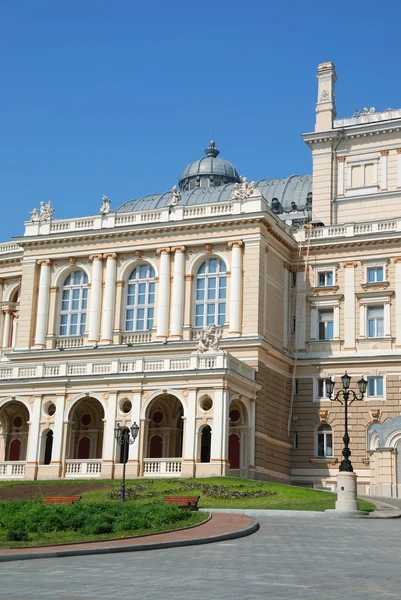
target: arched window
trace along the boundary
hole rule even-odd
[[[198,271],[196,279],[195,316],[195,327],[204,327],[209,324],[224,325],[226,314],[226,267],[223,261],[217,258],[210,258],[201,265]]]
[[[211,430],[210,426],[206,425],[203,429],[201,435],[201,463],[209,463],[211,454]]]
[[[44,458],[44,464],[48,466],[51,462],[53,443],[53,431],[51,430],[50,429],[46,435],[45,447]]]
[[[143,264],[136,267],[132,272],[128,280],[126,304],[125,331],[136,331],[151,330],[153,326],[155,294],[155,284],[154,280],[155,274],[153,267],[148,264]]]
[[[86,322],[86,317],[88,290],[88,278],[85,272],[78,270],[69,274],[64,283],[62,288],[60,318],[60,336],[66,336],[83,335],[85,330]]]
[[[333,437],[332,430],[331,426],[327,424],[322,424],[317,430],[317,456],[322,458],[327,457],[332,457],[333,453]]]

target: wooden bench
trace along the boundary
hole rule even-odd
[[[48,496],[44,497],[43,502],[43,504],[63,504],[70,505],[78,502],[81,498],[82,497],[77,495],[75,496]]]
[[[162,500],[166,503],[175,505],[181,508],[188,508],[191,510],[198,510],[198,502],[201,496],[164,496]]]

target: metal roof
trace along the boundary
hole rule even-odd
[[[291,203],[295,202],[299,211],[306,207],[307,194],[312,191],[312,175],[300,176],[296,174],[286,178],[276,179],[260,179],[255,186],[271,206],[272,199],[277,198],[286,212],[291,211]],[[181,197],[178,205],[185,205],[212,204],[222,202],[230,202],[232,198],[233,182],[219,187],[198,188],[180,192]],[[129,200],[116,209],[117,213],[149,211],[168,206],[172,201],[172,190],[161,194],[151,194],[138,199]],[[214,161],[228,162],[213,157]],[[198,161],[210,160],[209,156]]]

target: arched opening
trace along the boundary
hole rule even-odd
[[[93,460],[102,458],[104,423],[104,412],[102,404],[96,398],[86,397],[77,402],[70,411],[69,418],[69,426],[67,450],[67,460]]]
[[[208,424],[202,429],[201,436],[201,446],[200,461],[203,463],[209,463],[211,454],[211,428]]]
[[[228,458],[231,470],[242,470],[241,475],[246,475],[246,470],[249,464],[248,457],[248,450],[250,435],[250,428],[248,420],[248,413],[245,405],[240,399],[233,399],[230,404],[229,413],[229,426],[228,449]]]
[[[13,400],[5,404],[0,410],[0,425],[3,432],[0,456],[3,461],[25,461],[26,457],[29,431],[29,413],[25,405],[18,401]]]
[[[149,453],[149,457],[152,458],[162,458],[163,454],[163,439],[161,435],[155,434],[157,435],[153,435],[150,441]]]
[[[21,289],[19,286],[14,292],[11,297],[11,318],[10,331],[8,343],[9,347],[14,348],[16,344],[17,332],[19,315],[20,299],[20,293]]]
[[[44,464],[48,466],[51,462],[53,445],[53,431],[49,430],[45,438]]]
[[[129,453],[129,444],[126,442],[121,444],[120,449],[119,463],[124,464],[128,461]],[[123,431],[125,431],[129,428],[125,427],[124,426]]]
[[[317,451],[316,455],[320,458],[327,458],[333,456],[333,432],[331,426],[326,423],[319,426],[316,432],[316,447]]]
[[[232,433],[229,437],[229,446],[228,457],[230,465],[230,469],[240,469],[240,438],[237,433]]]
[[[159,396],[152,400],[146,412],[148,422],[144,466],[144,473],[154,473],[179,474],[181,470],[183,438],[183,417],[184,413],[182,404],[178,398],[171,394],[166,393]]]

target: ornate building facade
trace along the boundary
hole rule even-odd
[[[363,374],[369,379],[366,399],[352,405],[350,419],[352,457],[361,491],[385,495],[401,495],[401,254],[401,110],[364,110],[347,119],[336,119],[334,64],[319,64],[315,131],[303,136],[312,154],[313,174],[248,183],[229,162],[221,158],[213,140],[202,157],[187,165],[176,187],[166,193],[129,201],[113,211],[105,196],[99,214],[83,218],[55,219],[50,203],[32,211],[23,236],[0,246],[1,355],[0,370],[0,479],[121,477],[122,454],[114,439],[114,427],[140,424],[138,440],[129,448],[128,477],[236,475],[333,489],[342,447],[343,415],[340,406],[325,398],[324,378],[348,371],[354,383]]]

